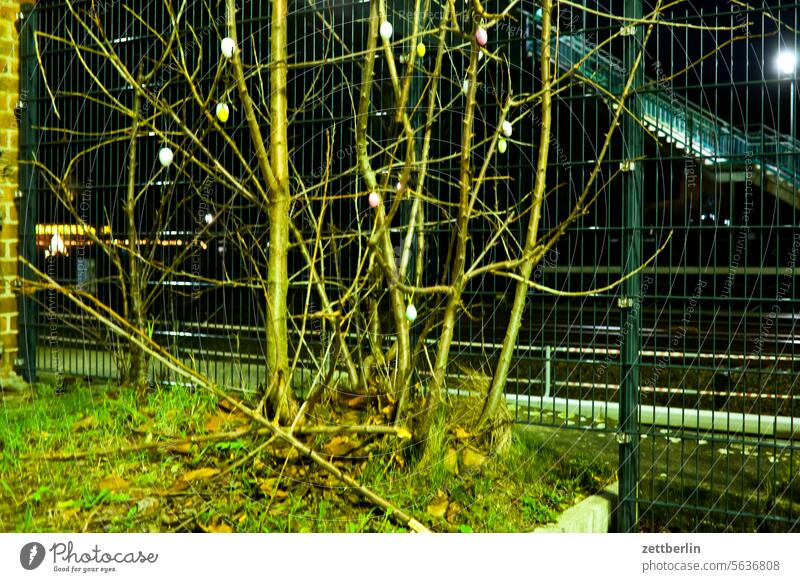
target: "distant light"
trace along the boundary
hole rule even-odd
[[[776,59],[776,65],[779,72],[783,75],[791,75],[795,72],[797,65],[797,55],[795,52],[788,50],[782,50],[778,55]]]
[[[51,240],[48,248],[45,253],[46,257],[53,256],[64,255],[68,255],[65,243],[57,231],[53,236]]]
[[[725,225],[729,225],[731,224],[730,219],[726,219],[728,218],[724,219],[724,223]]]
[[[706,219],[706,215],[705,214],[701,214],[701,220],[705,220]]]
[[[211,213],[207,213],[204,218],[206,223],[209,224],[210,224],[213,222],[214,218],[212,214]]]

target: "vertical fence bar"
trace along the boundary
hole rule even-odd
[[[624,282],[620,305],[622,311],[620,332],[622,336],[620,367],[620,414],[618,431],[619,449],[619,497],[618,526],[620,532],[631,532],[637,524],[638,466],[638,391],[640,344],[640,310],[641,276],[637,274]],[[635,92],[626,100],[629,114],[624,117],[622,163],[626,166],[622,176],[623,210],[623,254],[622,273],[628,273],[636,269],[642,262],[641,243],[641,211],[643,187],[642,165],[640,161],[633,162],[641,155],[643,148],[643,133],[636,119],[640,114],[639,99]],[[623,37],[625,70],[630,71],[635,67],[638,54],[642,48],[643,28],[640,24],[634,28],[634,32]],[[642,18],[642,0],[625,0],[624,13],[626,18]],[[643,70],[641,66],[636,71],[632,91],[643,84]]]
[[[36,172],[29,162],[34,159],[36,147],[36,134],[34,128],[36,122],[38,103],[38,66],[35,56],[34,33],[36,22],[36,13],[34,4],[23,4],[21,8],[19,27],[20,48],[21,54],[20,62],[19,133],[19,184],[20,188],[19,213],[19,240],[18,251],[20,255],[33,263],[35,259],[35,231],[37,220],[37,203]],[[19,360],[18,365],[25,381],[32,382],[36,377],[37,310],[34,298],[26,293],[22,293],[19,300]],[[19,273],[22,280],[33,279],[33,271],[28,267],[21,264]]]

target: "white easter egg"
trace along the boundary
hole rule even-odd
[[[163,167],[167,167],[172,163],[174,155],[172,149],[168,147],[164,147],[160,149],[158,156],[159,161]]]
[[[392,24],[388,21],[383,21],[380,26],[379,32],[382,39],[387,41],[391,39],[393,32],[393,28]]]
[[[226,59],[230,59],[233,55],[236,47],[235,43],[233,39],[229,37],[224,37],[221,42],[221,51],[223,55]]]

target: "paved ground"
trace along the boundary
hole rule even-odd
[[[738,515],[732,530],[800,531],[800,443],[784,441],[730,438],[723,434],[709,435],[683,434],[653,427],[640,441],[639,454],[641,512],[646,526],[660,528],[703,531],[723,529]],[[577,428],[556,417],[555,422],[562,427],[531,426],[526,429],[536,432],[552,450],[563,451],[565,456],[580,454],[593,457],[605,464],[617,465],[618,447],[615,435],[609,432]],[[781,523],[760,519],[758,514],[770,514],[790,521]],[[670,508],[650,507],[650,501],[675,505]],[[682,507],[680,517],[674,517],[675,509]]]

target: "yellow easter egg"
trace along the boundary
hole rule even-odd
[[[426,47],[423,43],[419,43],[416,47],[416,52],[417,56],[421,58],[425,56],[426,52]]]
[[[216,107],[216,116],[220,122],[225,123],[229,119],[230,111],[229,106],[225,103],[219,103]]]

